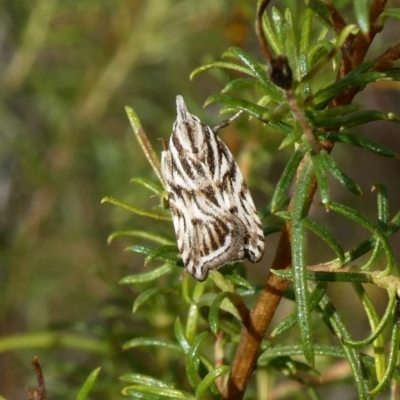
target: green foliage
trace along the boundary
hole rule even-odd
[[[294,76],[292,88],[283,91],[270,80],[270,63],[254,45],[254,8],[249,2],[227,0],[116,2],[110,0],[71,2],[6,0],[2,10],[4,51],[0,99],[0,204],[1,210],[0,261],[0,327],[0,399],[20,398],[23,386],[33,386],[34,374],[27,365],[35,353],[40,358],[49,399],[132,398],[155,399],[260,399],[280,395],[286,398],[324,398],[337,395],[373,399],[391,385],[393,397],[399,383],[398,270],[396,247],[400,225],[396,138],[389,128],[398,125],[400,117],[381,101],[381,91],[399,81],[399,44],[388,44],[387,36],[377,35],[390,19],[397,33],[400,9],[383,7],[384,1],[284,1],[269,9],[260,22],[272,55],[286,55]],[[199,101],[212,92],[204,104],[221,104],[221,113],[245,112],[233,127],[221,132],[228,144],[240,144],[236,160],[242,165],[263,221],[268,250],[261,263],[247,271],[241,262],[212,272],[206,282],[200,284],[184,274],[168,210],[168,200],[159,171],[159,137],[167,138],[174,115],[172,98],[183,93],[190,110],[209,123],[211,117],[198,107]],[[125,111],[144,154],[132,138],[122,107],[133,102]],[[368,163],[380,172],[372,177],[362,169]],[[304,390],[290,391],[289,381],[303,385]],[[273,269],[266,279],[264,273],[270,263]],[[104,246],[108,234],[108,243],[125,251]],[[340,368],[340,376],[330,374]]]
[[[292,152],[272,195],[271,203],[265,206],[271,216],[281,218],[290,242],[290,264],[280,263],[279,252],[275,259],[273,274],[279,279],[292,281],[296,310],[277,325],[267,339],[264,335],[269,323],[261,322],[265,316],[256,311],[263,308],[268,313],[266,301],[269,290],[269,282],[264,288],[247,282],[243,268],[228,266],[212,272],[206,283],[194,283],[192,278],[186,275],[181,282],[176,279],[182,265],[175,246],[162,244],[158,247],[131,246],[129,250],[146,254],[145,265],[160,259],[164,264],[145,274],[135,274],[123,279],[122,283],[138,284],[151,281],[157,288],[144,289],[134,304],[134,312],[145,307],[154,308],[157,299],[167,305],[171,316],[176,315],[174,331],[168,330],[167,339],[139,337],[126,342],[125,349],[141,346],[155,346],[177,354],[181,364],[163,373],[169,383],[138,374],[127,375],[122,380],[134,384],[122,390],[125,397],[155,399],[171,398],[196,399],[242,398],[244,390],[234,393],[229,391],[239,369],[241,344],[246,342],[246,331],[254,333],[262,325],[264,330],[258,331],[260,352],[256,358],[256,369],[266,369],[273,377],[282,373],[311,386],[311,376],[319,376],[320,368],[315,368],[315,357],[344,358],[349,362],[359,399],[370,399],[381,392],[392,379],[399,381],[399,371],[396,367],[400,337],[396,304],[400,282],[393,274],[397,266],[389,239],[400,227],[399,218],[400,210],[390,222],[387,188],[382,184],[374,185],[378,195],[378,224],[355,207],[331,200],[337,197],[330,176],[351,193],[363,197],[361,185],[343,171],[339,160],[331,152],[336,143],[348,144],[388,158],[399,158],[394,150],[348,130],[375,121],[400,122],[400,114],[375,110],[361,110],[351,103],[356,93],[371,83],[398,80],[390,63],[380,65],[378,60],[361,63],[334,79],[343,57],[351,57],[342,48],[357,36],[371,32],[369,2],[357,2],[354,8],[357,25],[340,26],[342,22],[324,2],[309,1],[302,20],[300,40],[294,26],[291,10],[280,11],[273,7],[270,17],[263,17],[262,24],[266,39],[274,53],[286,55],[294,76],[293,89],[282,90],[273,84],[269,75],[269,67],[238,47],[232,47],[221,56],[233,61],[213,61],[194,70],[191,78],[206,70],[221,69],[231,72],[231,78],[219,94],[212,94],[205,104],[221,103],[223,113],[241,110],[283,135],[280,148],[290,148]],[[327,290],[328,282],[348,283],[360,301],[368,319],[371,333],[367,339],[355,340],[340,311],[336,309]],[[336,217],[341,216],[370,232],[370,237],[349,249],[339,243],[343,241],[321,222],[314,221],[309,213],[316,186],[324,208]],[[311,231],[334,251],[337,258],[311,267],[309,260],[307,231]],[[389,300],[384,314],[381,318],[362,283],[373,284],[387,291]],[[143,141],[144,130],[140,129],[139,141],[159,179],[157,155]],[[165,193],[161,189],[153,190],[155,184],[135,179],[139,183],[166,199]],[[256,389],[250,385],[247,389],[247,398],[261,398]],[[295,188],[288,209],[285,199],[292,184]],[[372,250],[370,256],[359,265],[351,264]],[[328,333],[317,344],[316,335],[325,329]],[[182,298],[178,308],[172,309],[176,295]],[[371,346],[372,359],[362,351],[365,346]],[[251,314],[248,306],[250,298],[257,303]],[[328,69],[332,72],[320,80],[320,71]],[[135,120],[132,125],[137,134],[140,123]],[[290,344],[284,344],[285,335],[291,335]],[[135,212],[146,215],[144,211],[128,206]],[[387,343],[391,343],[388,355],[384,351]],[[160,218],[153,211],[147,217]],[[394,11],[380,15],[397,16]],[[296,340],[294,332],[297,328],[300,333]],[[315,321],[314,314],[322,317]]]

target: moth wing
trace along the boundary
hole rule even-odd
[[[248,187],[239,168],[230,151],[223,141],[215,134],[210,130],[215,135],[215,139],[212,143],[210,150],[214,154],[208,156],[209,164],[213,166],[209,169],[216,187],[222,196],[227,209],[233,214],[238,217],[245,227],[245,239],[244,243],[245,257],[249,258],[251,262],[258,262],[262,257],[264,253],[264,239],[263,228]]]
[[[205,215],[204,210],[202,210],[201,218],[196,218],[196,212],[188,214],[187,209],[194,210],[198,207],[198,202],[194,200],[184,201],[180,198],[175,197],[170,199],[170,206],[179,249],[185,266],[189,273],[197,280],[202,281],[206,279],[210,270],[218,268],[227,263],[239,261],[243,260],[245,255],[244,248],[245,244],[246,228],[240,219],[226,210],[220,209],[211,214],[210,211],[216,208],[213,203],[205,205],[208,211]]]
[[[177,119],[174,124],[168,150],[162,151],[161,169],[166,189],[171,193],[170,206],[179,249],[186,268],[197,280],[205,280],[210,270],[217,268],[229,262],[240,261],[247,257],[253,262],[260,261],[264,251],[264,238],[262,226],[246,183],[232,155],[227,147],[209,127],[205,125],[195,116],[189,113],[181,96],[177,96]]]

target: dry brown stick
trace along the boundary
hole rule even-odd
[[[38,356],[35,356],[31,362],[35,370],[36,375],[38,384],[38,388],[36,389],[30,389],[26,388],[26,390],[28,394],[29,400],[46,400],[47,398],[46,390],[44,381],[43,372],[38,360]]]

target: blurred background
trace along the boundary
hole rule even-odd
[[[202,64],[217,59],[230,45],[240,46],[262,61],[253,30],[255,1],[204,0],[200,2],[186,0],[78,1],[34,0],[3,0],[0,6],[0,344],[0,395],[8,399],[26,399],[25,386],[36,386],[36,381],[30,361],[36,354],[44,369],[49,398],[71,399],[71,388],[79,388],[89,372],[102,365],[101,398],[116,398],[117,377],[131,370],[135,360],[120,351],[127,329],[141,329],[130,316],[132,302],[138,293],[118,286],[118,281],[127,274],[143,270],[143,257],[122,250],[132,241],[120,239],[107,246],[106,237],[114,230],[149,229],[150,221],[108,204],[100,205],[103,196],[111,196],[140,207],[156,207],[158,201],[141,188],[129,183],[130,178],[138,176],[156,179],[134,137],[124,110],[124,105],[133,106],[157,152],[162,151],[158,137],[168,138],[175,115],[175,95],[183,94],[190,111],[212,126],[220,121],[217,106],[201,109],[206,97],[218,92],[229,79],[227,72],[215,71],[202,74],[189,81],[190,72]],[[252,131],[250,141],[232,125],[221,134],[237,157],[246,176],[251,169],[249,181],[257,205],[261,207],[267,203],[290,151],[277,152],[280,138],[274,131],[266,135],[260,123],[243,119],[236,124]],[[376,215],[375,196],[368,192],[373,183],[382,182],[392,187],[389,198],[394,213],[399,205],[399,162],[374,157],[368,159],[363,152],[340,146],[341,166],[365,189],[366,199],[351,199],[350,204],[362,202],[361,210]],[[370,89],[357,99],[364,107],[399,112],[399,85],[388,83]],[[365,135],[400,152],[400,137],[396,124],[371,124]],[[394,20],[377,39],[376,52],[398,39],[398,23]],[[346,243],[354,244],[367,233],[354,232],[329,220],[333,230]],[[249,279],[263,282],[270,259],[252,269]],[[173,237],[172,225],[159,222],[153,231]],[[289,2],[292,12],[301,12],[301,2]],[[267,242],[267,254],[273,254],[276,237]],[[321,254],[316,249],[311,256],[316,262]],[[326,218],[325,212],[317,211],[316,218]],[[287,2],[275,2],[282,10]]]

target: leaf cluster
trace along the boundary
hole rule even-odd
[[[128,374],[121,379],[130,384],[122,392],[128,397],[150,399],[176,398],[181,399],[238,399],[243,397],[253,370],[285,375],[306,385],[313,397],[318,399],[316,378],[321,374],[315,366],[315,357],[347,359],[350,365],[359,399],[370,399],[381,392],[391,380],[400,381],[400,371],[396,368],[400,338],[397,304],[400,291],[400,281],[395,275],[397,264],[389,238],[400,229],[400,210],[392,217],[389,212],[388,189],[380,182],[373,186],[377,195],[376,223],[357,209],[333,200],[330,177],[356,196],[363,196],[361,186],[343,170],[331,152],[337,142],[396,160],[399,156],[392,149],[353,132],[354,128],[375,121],[400,122],[400,114],[375,110],[361,110],[352,103],[354,96],[369,84],[384,81],[399,81],[400,71],[393,65],[400,55],[399,45],[388,49],[373,61],[363,62],[363,58],[373,38],[382,28],[386,18],[400,16],[398,9],[384,10],[384,3],[374,2],[369,9],[366,2],[356,2],[354,10],[358,25],[348,25],[330,2],[309,0],[303,16],[300,39],[296,35],[291,11],[273,8],[269,17],[263,14],[261,23],[263,32],[273,54],[286,56],[293,74],[293,84],[285,91],[271,83],[269,67],[238,47],[232,47],[222,55],[223,60],[200,66],[191,75],[217,68],[228,70],[234,76],[219,93],[208,97],[206,104],[221,103],[223,112],[242,111],[283,135],[280,148],[290,148],[292,152],[269,203],[261,212],[265,223],[271,214],[281,219],[280,227],[266,229],[266,233],[282,231],[271,273],[264,287],[250,284],[239,266],[212,272],[207,283],[193,283],[192,278],[185,275],[182,284],[177,282],[176,267],[183,267],[174,241],[145,231],[116,232],[110,239],[123,235],[151,240],[156,246],[133,245],[128,250],[145,255],[145,265],[157,261],[162,264],[148,272],[124,277],[120,283],[134,285],[152,282],[162,282],[161,287],[149,287],[138,296],[133,307],[134,312],[153,305],[158,297],[180,296],[182,302],[176,310],[172,331],[168,338],[148,337],[135,338],[125,344],[125,349],[150,346],[164,349],[180,359],[185,378],[175,376],[172,384],[136,373]],[[329,282],[348,283],[364,308],[371,330],[370,336],[362,340],[354,340],[342,315],[334,306],[327,290]],[[344,248],[327,227],[311,218],[308,211],[317,190],[323,207],[333,215],[343,217],[366,230],[370,236],[351,248]],[[307,257],[308,230],[317,235],[336,255],[327,263],[310,266]],[[127,109],[134,130],[156,174],[159,178],[159,164],[134,111]],[[277,325],[267,338],[265,334],[282,296],[296,302],[296,310]],[[367,282],[387,291],[388,301],[385,312],[381,318],[364,286]],[[167,212],[154,213],[127,205],[110,198],[104,199],[146,217],[168,219]],[[162,186],[135,177],[134,182],[142,185],[158,195],[162,205],[167,198]],[[330,334],[330,340],[321,344],[316,344],[315,331],[323,326]],[[283,335],[295,329],[299,331],[298,343],[284,344]],[[315,20],[321,24],[316,40],[311,40]],[[330,79],[320,80],[320,71],[329,71]],[[319,315],[320,326],[315,328],[312,315]],[[250,310],[248,299],[256,299],[256,305]],[[246,392],[257,399],[256,388]],[[372,351],[371,357],[361,350],[367,347]],[[286,290],[292,281],[293,292]]]

